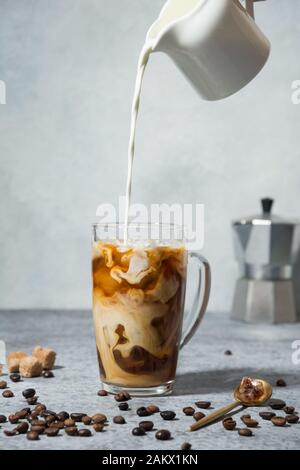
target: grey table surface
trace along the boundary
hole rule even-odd
[[[0,449],[7,449],[147,449],[180,449],[181,444],[186,441],[192,444],[193,449],[300,449],[300,423],[281,428],[259,418],[258,414],[261,409],[255,408],[249,410],[252,416],[259,419],[259,427],[253,430],[253,437],[240,437],[236,431],[226,431],[220,422],[193,433],[185,431],[194,418],[183,415],[183,406],[193,405],[196,400],[211,400],[213,409],[231,402],[233,388],[243,375],[265,378],[274,385],[279,377],[286,379],[287,387],[274,387],[274,397],[280,398],[300,410],[300,366],[292,362],[292,342],[300,338],[300,324],[280,325],[248,325],[231,321],[226,314],[207,313],[197,333],[191,341],[181,352],[175,390],[172,396],[156,398],[132,398],[129,411],[120,412],[112,396],[98,397],[96,392],[101,388],[96,357],[91,313],[86,311],[0,311],[0,338],[6,342],[7,351],[22,350],[30,352],[36,344],[53,347],[58,353],[55,377],[51,379],[40,378],[26,379],[18,383],[8,382],[15,394],[15,398],[5,399],[0,393],[0,414],[8,415],[26,405],[21,393],[24,388],[32,387],[36,389],[40,402],[45,403],[48,408],[58,412],[62,410],[91,414],[102,412],[107,415],[110,423],[102,433],[94,433],[91,438],[69,437],[62,431],[58,437],[52,438],[44,436],[38,441],[28,441],[24,435],[6,437],[2,431],[13,426],[6,422],[0,429]],[[170,409],[178,413],[174,422],[163,421],[159,414],[151,417],[157,429],[166,428],[172,432],[172,440],[163,442],[156,440],[154,431],[144,436],[135,438],[130,432],[141,419],[136,414],[137,407],[151,403],[157,404],[163,410]],[[126,425],[112,424],[112,417],[120,414],[126,418]],[[238,409],[235,415],[238,426],[243,426],[240,417],[244,411]],[[231,357],[223,354],[228,348],[232,351]],[[277,411],[278,415],[284,415],[284,411]]]

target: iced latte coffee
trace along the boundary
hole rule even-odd
[[[173,382],[175,376],[181,332],[185,293],[187,257],[185,248],[181,246],[170,246],[148,245],[127,246],[107,242],[93,241],[93,311],[97,349],[102,382],[107,385],[134,388],[144,388],[155,387]]]

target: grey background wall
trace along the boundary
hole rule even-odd
[[[7,88],[7,105],[0,105],[0,308],[39,307],[90,307],[90,222],[94,220],[96,207],[102,202],[116,202],[119,195],[124,194],[130,110],[137,58],[147,29],[162,7],[164,0],[0,0],[0,79],[5,81]],[[272,55],[266,67],[253,83],[238,94],[222,102],[210,103],[201,101],[167,56],[157,54],[152,57],[146,76],[138,134],[133,194],[134,200],[148,204],[152,202],[203,202],[206,208],[205,241],[204,252],[211,262],[213,271],[213,286],[210,309],[229,310],[237,269],[233,257],[230,223],[231,219],[259,211],[259,197],[270,195],[276,199],[275,212],[288,215],[300,216],[300,154],[299,141],[300,107],[291,103],[291,82],[300,78],[299,48],[300,44],[300,2],[293,0],[268,0],[257,5],[257,21],[272,42]]]

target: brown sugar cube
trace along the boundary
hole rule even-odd
[[[56,357],[56,352],[52,349],[48,348],[44,348],[41,346],[36,346],[33,351],[33,356],[37,358],[42,364],[43,365],[43,369],[48,370],[53,369]]]
[[[12,352],[8,355],[7,360],[8,364],[9,372],[14,373],[19,372],[19,367],[21,359],[28,357],[28,354],[24,352],[20,351],[15,351],[17,352]]]
[[[20,374],[24,377],[36,377],[41,375],[42,373],[43,368],[42,364],[37,358],[32,356],[30,356],[23,358],[20,362],[19,370]]]

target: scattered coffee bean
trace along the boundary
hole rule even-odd
[[[34,419],[37,419],[39,416],[40,415],[39,412],[35,411],[32,411],[30,415],[28,416],[28,420],[31,421]]]
[[[262,419],[267,420],[271,420],[275,415],[275,413],[271,412],[260,412],[259,415]]]
[[[92,436],[92,434],[90,430],[86,428],[82,429],[81,428],[78,432],[78,435],[81,437],[88,437]]]
[[[278,410],[283,409],[286,405],[286,404],[283,400],[277,399],[270,399],[268,403],[269,406],[273,409]]]
[[[24,407],[24,409],[23,407],[21,411],[26,411],[28,415],[29,413],[30,415],[31,409],[30,407],[29,407]]]
[[[59,429],[64,429],[64,423],[60,421],[54,421],[56,422],[52,422],[49,426],[50,427],[55,427]]]
[[[3,380],[1,380],[0,383],[0,389],[6,389],[7,387],[7,382]]]
[[[285,387],[287,385],[284,379],[281,378],[276,381],[276,386],[281,387]]]
[[[29,412],[28,413],[28,408],[24,409],[23,409],[15,413],[16,416],[20,419],[24,419],[28,416]]]
[[[23,422],[19,424],[18,424],[15,429],[19,434],[26,434],[29,428],[29,426],[27,422]]]
[[[17,432],[14,430],[5,430],[3,431],[6,436],[11,437],[17,435]]]
[[[225,350],[224,355],[231,356],[232,355],[232,351],[230,350]]]
[[[196,404],[195,405],[199,408],[203,409],[207,409],[211,406],[211,402],[207,401],[198,401],[194,403]]]
[[[43,404],[39,403],[35,405],[34,411],[38,412],[39,414],[43,414],[43,416],[47,416],[52,413],[46,410],[46,406]]]
[[[45,370],[44,372],[43,370],[42,376],[45,378],[52,378],[54,377],[54,373],[50,370]]]
[[[145,417],[150,415],[149,410],[148,412],[147,408],[143,407],[141,407],[137,409],[137,415],[141,417]]]
[[[23,397],[27,399],[33,397],[36,393],[36,391],[34,389],[30,388],[26,389],[22,392]]]
[[[143,431],[151,431],[153,429],[154,423],[151,421],[142,421],[139,423],[139,427],[141,427],[145,430]]]
[[[102,432],[104,428],[104,425],[100,423],[97,423],[93,425],[93,429],[97,432]]]
[[[295,408],[292,406],[286,406],[282,409],[284,410],[286,414],[290,415],[294,414]]]
[[[246,426],[252,428],[257,427],[259,423],[255,420],[250,418],[248,419],[244,419],[243,421]]]
[[[236,421],[235,421],[230,417],[226,418],[224,418],[222,422],[223,426],[226,430],[234,430],[236,426]]]
[[[196,420],[194,421],[198,421],[205,417],[205,414],[201,412],[196,412],[193,414],[193,418]]]
[[[46,427],[47,425],[46,421],[42,419],[34,419],[31,421],[31,425],[34,426],[41,426]]]
[[[64,425],[67,427],[74,427],[75,425],[75,421],[73,419],[69,418],[64,421]]]
[[[132,430],[132,434],[135,436],[144,436],[146,434],[145,430],[141,427],[137,427]]]
[[[38,397],[36,396],[32,396],[34,397],[31,397],[26,400],[29,405],[35,405],[37,401]]]
[[[46,409],[45,409],[41,412],[41,416],[45,418],[49,416],[53,416],[56,420],[60,420],[59,419],[56,413],[56,412]]]
[[[92,416],[92,420],[93,424],[103,424],[107,421],[107,417],[105,415],[101,413],[98,413]]]
[[[21,379],[21,378],[20,374],[16,373],[12,373],[11,375],[10,373],[10,377],[9,375],[11,381],[15,382],[19,382]]]
[[[78,428],[75,426],[70,426],[66,428],[65,429],[65,433],[70,436],[74,436],[77,435],[78,431]]]
[[[182,410],[185,415],[189,416],[193,416],[195,412],[195,409],[194,408],[189,406],[190,407],[184,407],[183,410]]]
[[[246,436],[248,437],[253,435],[252,431],[248,428],[242,428],[238,430],[238,434],[241,436]]]
[[[125,392],[120,392],[115,395],[114,397],[117,402],[122,402],[130,400],[131,398],[130,394],[128,392],[124,391]]]
[[[59,428],[57,427],[49,427],[45,429],[44,433],[49,437],[53,437],[57,436],[57,435],[59,432]]]
[[[71,413],[70,417],[76,422],[81,422],[83,417],[87,415],[84,413]]]
[[[118,406],[121,411],[125,411],[128,410],[129,406],[127,402],[122,402],[124,403],[120,403]]]
[[[32,431],[27,432],[27,436],[26,436],[28,440],[39,440],[39,433],[35,431],[31,430]]]
[[[169,440],[171,438],[171,434],[168,430],[162,429],[163,430],[158,430],[155,435],[156,439],[161,440]]]
[[[158,407],[155,405],[150,405],[146,407],[146,409],[150,415],[153,414],[158,413],[160,411],[159,407]]]
[[[55,417],[51,415],[49,415],[45,417],[45,420],[48,425],[50,425],[52,423],[56,421]]]
[[[92,418],[89,416],[84,416],[82,419],[82,423],[86,425],[90,425],[92,421]]]
[[[176,414],[176,413],[170,410],[168,410],[160,412],[160,416],[165,420],[173,420],[175,418]]]
[[[7,419],[5,415],[0,415],[0,423],[4,423],[8,420]]]
[[[102,389],[101,389],[97,392],[98,396],[103,396],[101,397],[106,396],[108,395],[108,394],[106,390]]]
[[[11,424],[14,424],[18,423],[19,419],[17,415],[16,417],[15,413],[14,415],[9,415],[8,419]]]
[[[31,426],[31,431],[37,432],[39,434],[43,434],[45,430],[45,427],[43,426]]]
[[[299,420],[299,416],[297,415],[287,415],[286,418],[287,423],[292,424],[296,424]]]
[[[277,426],[285,426],[287,421],[285,417],[278,416],[274,416],[271,420],[274,425]]]
[[[240,417],[240,418],[244,423],[244,420],[248,420],[251,419],[251,415],[249,414],[245,414]]]
[[[189,450],[193,447],[192,446],[190,443],[186,442],[184,442],[181,446],[181,450]]]
[[[60,421],[64,421],[68,419],[69,417],[69,413],[65,411],[62,411],[58,413],[57,416]]]
[[[123,416],[116,416],[113,418],[113,422],[116,424],[125,424],[126,422]]]
[[[5,398],[9,398],[14,397],[14,396],[13,392],[9,389],[7,389],[2,392],[2,396]]]

